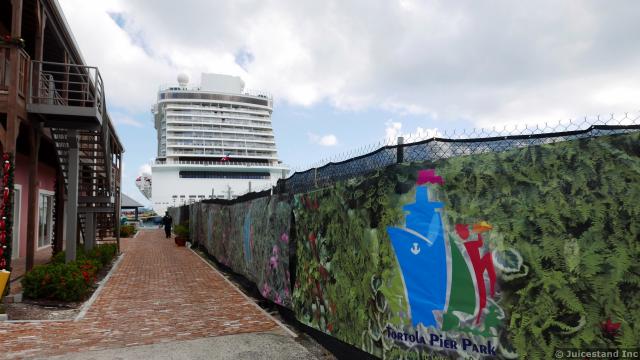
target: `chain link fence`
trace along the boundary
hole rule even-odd
[[[617,117],[613,114],[563,122],[552,125],[517,126],[511,129],[475,129],[459,132],[444,133],[439,137],[423,138],[416,136],[397,139],[397,143],[391,144],[391,140],[368,146],[349,153],[339,155],[330,160],[321,162],[322,166],[314,167],[304,171],[297,171],[288,178],[278,182],[275,192],[292,194],[310,191],[317,188],[328,186],[335,182],[366,174],[396,163],[434,161],[458,156],[506,151],[512,149],[601,136],[640,131],[640,114],[626,114]]]

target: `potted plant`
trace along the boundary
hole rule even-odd
[[[185,246],[186,241],[188,241],[189,237],[189,228],[188,224],[179,224],[174,227],[175,239],[175,243],[179,246]]]

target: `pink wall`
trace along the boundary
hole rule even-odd
[[[20,216],[20,235],[19,257],[26,256],[27,222],[28,210],[28,190],[29,186],[28,167],[28,157],[18,153],[16,157],[15,178],[14,183],[22,186]],[[38,188],[43,190],[54,191],[55,187],[56,171],[53,167],[40,163],[38,169]],[[38,210],[36,207],[36,236],[37,236]],[[36,238],[36,248],[37,246],[37,237]],[[37,193],[35,198],[38,199]]]

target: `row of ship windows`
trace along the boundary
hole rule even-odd
[[[273,132],[269,129],[252,129],[252,131],[246,131],[231,129],[220,129],[206,128],[194,126],[177,126],[173,125],[168,128],[164,124],[161,128],[162,137],[166,134],[181,134],[183,133],[199,134],[203,137],[208,138],[217,135],[222,138],[237,138],[241,139],[250,138],[246,136],[251,136],[257,138],[266,138],[273,139]]]
[[[166,92],[159,94],[159,100],[172,99],[185,99],[192,100],[190,99],[213,100],[236,102],[250,104],[254,104],[264,106],[269,106],[269,99],[258,99],[247,97],[235,95],[212,94],[208,93],[196,92]]]
[[[235,104],[218,103],[202,102],[182,102],[178,103],[165,103],[164,109],[171,110],[185,111],[190,110],[215,111],[246,112],[256,113],[261,114],[266,113],[270,113],[270,111],[262,108],[250,106],[246,106]]]
[[[178,124],[171,124],[167,127],[162,127],[161,130],[176,131],[183,131],[190,130],[188,131],[201,130],[214,130],[218,132],[245,133],[247,130],[251,133],[272,134],[272,128],[270,127],[256,128],[258,127],[236,127],[209,126],[188,125]]]
[[[235,113],[223,112],[199,111],[182,111],[168,110],[166,113],[166,117],[198,118],[226,118],[247,119],[252,120],[252,119],[265,121],[266,120],[270,120],[270,115],[268,114],[261,115],[255,114]]]
[[[171,118],[166,120],[166,123],[176,124],[180,123],[183,124],[203,124],[226,125],[233,125],[256,126],[271,126],[271,122],[269,121],[260,122],[256,121],[240,120],[230,120],[211,118],[198,118],[191,120],[187,119]]]
[[[267,115],[263,116],[233,115],[235,114],[203,114],[183,113],[185,114],[169,112],[167,113],[166,118],[177,118],[190,120],[205,119],[231,119],[244,120],[267,121],[271,121],[271,117]]]
[[[223,148],[222,152],[226,148],[238,148],[243,149],[247,148],[249,149],[253,148],[260,149],[276,149],[275,145],[248,144],[244,143],[230,142],[225,143],[217,142],[207,142],[193,141],[185,142],[173,141],[169,141],[165,144],[170,147],[177,146],[197,146],[217,148]]]
[[[169,125],[170,128],[191,128],[189,127],[195,128],[199,127],[203,129],[220,129],[224,130],[241,129],[245,130],[248,129],[252,130],[257,129],[271,130],[271,125],[255,124],[247,124],[245,125],[241,124],[213,123],[201,122],[193,123],[189,122],[171,121],[167,121],[166,123],[161,125],[162,126]]]
[[[265,151],[245,150],[247,151],[230,150],[222,152],[218,150],[200,149],[182,149],[168,148],[167,151],[161,151],[169,155],[207,155],[224,157],[225,156],[252,156],[270,158],[276,158],[276,151]],[[233,158],[230,159],[233,161]]]
[[[267,172],[233,172],[211,171],[179,171],[179,178],[197,178],[220,179],[269,179],[271,175]]]
[[[218,140],[240,140],[244,141],[255,142],[274,143],[275,141],[273,136],[265,136],[243,135],[225,135],[213,133],[206,134],[202,133],[188,132],[171,131],[166,135],[162,135],[161,138],[180,139],[195,139]]]

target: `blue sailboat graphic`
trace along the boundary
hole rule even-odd
[[[427,186],[417,186],[416,191],[416,202],[402,207],[410,213],[406,217],[406,224],[405,228],[393,227],[387,227],[387,232],[390,238],[401,269],[408,298],[412,323],[415,328],[420,322],[426,327],[432,326],[438,328],[438,323],[434,315],[434,311],[443,311],[445,307],[448,280],[445,242],[441,215],[436,209],[443,208],[443,203],[429,201]]]

